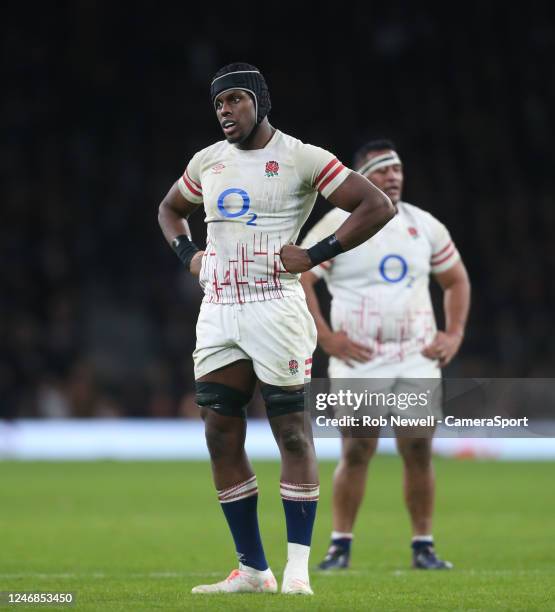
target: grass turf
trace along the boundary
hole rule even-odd
[[[212,487],[209,465],[191,462],[115,463],[0,463],[0,591],[59,591],[76,593],[76,610],[340,610],[555,610],[555,509],[554,465],[549,463],[506,463],[435,460],[438,483],[435,535],[439,554],[456,564],[452,572],[422,572],[410,570],[409,529],[401,492],[401,467],[398,458],[378,456],[372,464],[366,499],[359,518],[353,550],[352,569],[338,574],[312,574],[313,599],[275,595],[192,596],[189,589],[196,584],[221,580],[236,564],[232,543]],[[260,490],[260,520],[267,556],[279,581],[285,560],[285,527],[278,486],[279,464],[259,462],[255,464]],[[321,464],[321,498],[313,543],[312,565],[318,562],[325,552],[331,523],[330,512],[331,475],[335,464]]]

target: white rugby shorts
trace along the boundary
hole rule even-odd
[[[371,416],[388,415],[386,414],[411,417],[423,417],[431,415],[439,419],[442,415],[442,399],[441,370],[436,360],[432,360],[417,352],[408,355],[401,361],[393,363],[385,363],[371,360],[365,363],[353,362],[353,368],[336,358],[330,358],[328,373],[330,378],[330,392],[336,392],[340,389],[350,389],[355,392],[384,393],[395,393],[398,398],[411,394],[414,400],[416,395],[424,394],[425,401],[417,402],[413,406],[403,405],[398,402],[393,406],[365,408],[359,410],[358,415],[367,414]],[[349,408],[335,409],[335,416],[351,415],[356,414]]]
[[[251,360],[255,374],[261,382],[278,386],[290,386],[302,384],[311,377],[312,355],[316,346],[317,335],[315,323],[308,309],[305,298],[303,294],[279,299],[239,304],[219,304],[206,302],[202,303],[196,328],[197,343],[193,355],[195,379],[241,359]]]

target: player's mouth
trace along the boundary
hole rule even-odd
[[[226,120],[221,123],[223,131],[226,136],[231,135],[236,128],[237,126],[236,122],[232,120]]]

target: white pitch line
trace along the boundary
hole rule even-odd
[[[77,573],[54,573],[32,572],[0,573],[0,580],[21,579],[127,579],[164,579],[196,577],[216,577],[223,576],[225,572],[208,571],[204,572],[171,572],[130,573],[123,573],[115,572],[111,573],[101,572]],[[547,568],[543,569],[536,568],[527,570],[523,569],[459,569],[455,569],[448,573],[475,576],[508,576],[551,575],[555,574],[555,570]],[[341,571],[314,572],[312,577],[334,578],[338,577],[369,576],[373,574],[390,574],[397,577],[401,577],[421,573],[412,569],[387,571],[368,569],[349,569]]]
[[[441,573],[450,574],[461,574],[473,576],[482,576],[486,575],[497,576],[515,576],[522,575],[524,576],[534,574],[538,575],[547,574],[555,574],[555,570],[533,568],[535,569],[517,569],[513,570],[509,569],[459,569],[455,568],[455,569],[443,572]],[[395,570],[391,573],[395,576],[404,576],[418,574],[427,572],[419,572],[412,569],[408,569],[406,570]]]
[[[112,578],[116,579],[127,578],[149,578],[153,579],[160,578],[180,578],[210,576],[221,576],[226,572],[163,572],[141,573],[120,573],[116,572],[112,573],[92,572],[94,573],[51,573],[29,572],[22,572],[20,573],[0,573],[0,579],[15,579],[28,578],[51,579],[85,579],[89,578],[100,579],[107,579]]]

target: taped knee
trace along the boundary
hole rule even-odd
[[[196,402],[199,407],[207,407],[224,416],[246,417],[246,406],[251,399],[250,395],[223,384],[210,382],[196,382]]]
[[[302,412],[304,408],[305,392],[304,388],[294,391],[287,391],[277,386],[271,385],[263,385],[261,391],[265,402],[267,413],[269,418],[297,412]]]

